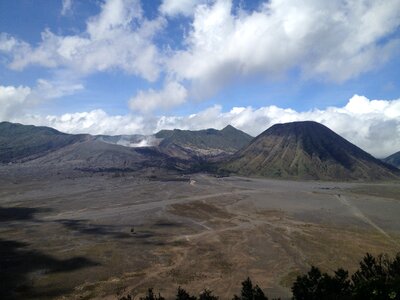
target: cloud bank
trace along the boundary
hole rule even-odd
[[[23,116],[32,109],[38,105],[52,99],[72,94],[84,88],[81,84],[66,80],[56,81],[50,81],[38,78],[36,87],[32,88],[25,86],[4,86],[0,85],[0,120],[9,120],[16,116]]]

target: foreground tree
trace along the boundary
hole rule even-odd
[[[261,288],[257,285],[254,287],[249,277],[244,281],[242,283],[241,296],[234,295],[234,296],[233,300],[268,300]]]
[[[361,262],[360,262],[360,269],[353,274],[352,279],[354,286],[353,291],[354,299],[369,299],[373,300],[394,299],[400,299],[400,253],[398,253],[392,261],[387,255],[380,255],[376,258],[369,254],[367,254]]]
[[[165,300],[164,296],[163,298],[159,293],[158,296],[154,294],[153,290],[154,289],[150,288],[149,287],[147,295],[145,297],[141,297],[140,300]]]
[[[216,296],[213,295],[211,290],[205,289],[204,291],[200,293],[199,298],[199,300],[218,300],[219,298],[220,297]]]
[[[392,299],[400,300],[400,253],[398,253],[392,261],[388,256],[380,255],[375,257],[367,253],[360,263],[360,267],[352,276],[350,281],[348,272],[342,269],[338,269],[333,276],[321,272],[318,268],[314,267],[304,276],[299,276],[292,286],[293,300],[314,300],[349,299],[362,300],[366,299],[373,300],[388,300]]]
[[[177,295],[176,296],[176,300],[197,300],[197,297],[193,296],[192,296],[183,289],[180,287],[178,287]]]
[[[316,300],[351,299],[351,284],[348,276],[348,272],[342,269],[338,269],[333,277],[326,273],[322,273],[317,267],[312,266],[310,271],[306,275],[297,277],[297,278],[292,287],[293,299],[298,300]]]

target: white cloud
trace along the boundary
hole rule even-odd
[[[11,36],[5,33],[0,33],[0,51],[5,52],[10,52],[18,47],[22,46],[18,40]]]
[[[193,85],[193,93],[202,97],[204,91],[213,92],[237,76],[261,75],[266,78],[280,76],[293,69],[301,71],[304,77],[321,78],[341,82],[355,77],[380,65],[400,49],[400,40],[394,36],[389,36],[400,26],[400,0],[333,1],[305,0],[301,1],[273,0],[266,2],[256,11],[248,12],[241,10],[234,14],[231,0],[218,0],[211,4],[199,6],[195,12],[191,30],[186,38],[186,48],[176,51],[167,63],[168,70],[179,79],[191,80]]]
[[[72,4],[73,4],[72,0],[62,0],[62,4],[61,15],[65,16],[66,15],[72,11]]]
[[[46,116],[32,115],[14,116],[13,121],[29,124],[50,126],[65,132],[76,133],[107,134],[150,134],[163,129],[172,129],[176,128],[196,130],[208,128],[214,128],[221,129],[229,124],[250,134],[254,137],[274,124],[297,121],[312,120],[322,123],[363,149],[379,158],[387,156],[400,150],[400,99],[394,100],[370,100],[363,96],[354,95],[344,107],[329,107],[323,110],[317,109],[304,112],[298,112],[292,109],[285,109],[274,106],[261,107],[257,109],[250,107],[235,107],[225,113],[220,106],[214,106],[200,112],[187,116],[162,116],[156,117],[150,116],[120,115],[112,116],[101,110],[69,114],[58,116]],[[17,99],[15,93],[19,93],[21,97],[30,91],[22,88],[17,92],[11,88],[7,92]],[[5,98],[4,94],[0,99],[0,103]]]
[[[161,4],[159,9],[162,14],[173,17],[178,15],[191,16],[194,12],[195,8],[197,5],[205,2],[205,0],[163,0],[162,4]]]
[[[38,79],[36,86],[32,88],[24,86],[4,86],[0,85],[0,120],[12,120],[21,116],[24,116],[38,105],[43,103],[48,100],[72,94],[84,88],[82,84],[62,80],[50,81],[43,79]]]
[[[48,29],[42,31],[42,39],[38,46],[34,47],[25,42],[16,39],[5,34],[0,35],[0,39],[5,46],[0,47],[0,50],[10,55],[9,68],[20,71],[30,65],[39,65],[49,68],[66,68],[81,74],[89,74],[95,72],[117,69],[140,76],[150,81],[157,80],[160,70],[160,58],[157,48],[152,42],[152,38],[164,25],[164,21],[161,17],[154,20],[148,20],[143,17],[139,0],[108,0],[102,4],[100,14],[87,20],[86,31],[78,35],[62,36],[55,34]]]
[[[183,104],[186,100],[187,96],[187,92],[185,88],[180,84],[176,82],[167,82],[164,86],[162,90],[156,91],[152,89],[145,91],[140,91],[129,101],[129,105],[132,110],[134,110],[146,113],[158,109],[166,109]]]
[[[293,69],[300,70],[305,77],[322,78],[341,82],[353,78],[382,64],[400,49],[400,39],[393,34],[400,24],[400,0],[331,1],[327,3],[316,0],[293,1],[289,0],[277,0],[265,1],[257,10],[246,11],[232,7],[232,0],[163,0],[159,8],[161,16],[151,20],[145,19],[139,0],[108,0],[101,4],[101,12],[87,21],[86,30],[80,34],[61,37],[47,29],[42,32],[42,40],[37,47],[4,34],[0,38],[1,43],[0,50],[11,55],[9,67],[18,71],[30,65],[39,65],[51,68],[65,67],[84,74],[116,69],[153,81],[157,79],[162,70],[180,82],[183,78],[192,82],[193,94],[201,97],[205,90],[210,94],[237,76],[261,75],[266,78],[280,76]],[[188,15],[194,14],[189,32],[182,36],[184,47],[173,51],[166,44],[159,48],[152,42],[157,34],[161,34],[167,22],[161,15],[174,16],[179,14]],[[63,0],[63,8],[68,9],[73,1]]]
[[[60,116],[47,116],[44,120],[42,119],[36,121],[43,122],[48,126],[54,127],[64,132],[77,133],[106,134],[134,134],[138,132],[142,132],[145,130],[145,126],[143,118],[130,115],[120,116],[110,116],[102,110],[97,109],[89,112],[85,112],[68,114],[64,114]],[[32,121],[35,121],[35,117],[32,116]]]
[[[31,93],[31,89],[28,87],[18,86],[20,87],[8,86],[0,86],[0,120],[7,120],[13,116],[19,107],[24,107],[27,103],[28,97]]]
[[[38,65],[58,71],[63,70],[80,78],[97,72],[118,71],[135,75],[154,82],[163,74],[165,83],[160,92],[153,89],[138,92],[130,101],[130,107],[136,111],[146,112],[178,106],[193,98],[206,99],[227,84],[242,77],[258,76],[263,78],[280,77],[291,71],[300,71],[303,77],[341,82],[350,79],[379,66],[400,50],[400,40],[395,32],[400,27],[400,0],[327,1],[313,0],[266,0],[256,10],[248,11],[233,7],[232,0],[163,0],[159,8],[159,16],[150,20],[145,17],[139,0],[103,0],[99,14],[88,19],[85,30],[79,34],[63,36],[46,29],[41,33],[41,41],[35,46],[4,33],[0,33],[0,51],[7,55],[2,58],[12,70],[21,70],[32,65]],[[191,15],[189,31],[184,31],[179,49],[172,49],[162,42],[166,40],[161,37],[169,19],[164,16]],[[82,88],[80,83],[64,84],[66,91],[75,91]],[[52,97],[68,93],[61,90],[56,78],[48,82],[59,88]],[[62,12],[66,12],[73,4],[72,0],[63,0]],[[46,82],[41,83],[42,90],[46,88]],[[160,46],[156,45],[155,40],[159,38]]]
[[[80,83],[53,80],[51,81],[43,79],[37,79],[37,86],[34,91],[37,98],[46,99],[50,99],[59,98],[67,95],[71,95],[79,91],[84,89],[84,86]]]

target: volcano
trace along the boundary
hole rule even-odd
[[[330,180],[387,180],[399,178],[399,170],[379,160],[348,141],[325,126],[319,123],[310,121],[275,124],[259,135],[246,147],[239,151],[227,162],[222,165],[222,170],[245,175],[260,176],[282,178]]]

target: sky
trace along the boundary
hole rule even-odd
[[[195,130],[209,128],[220,129],[230,124],[254,136],[276,123],[307,120],[320,122],[371,154],[381,158],[400,150],[400,0],[268,0],[0,0],[0,120],[37,125],[50,126],[67,133],[118,134],[151,134],[163,129],[181,128]]]

